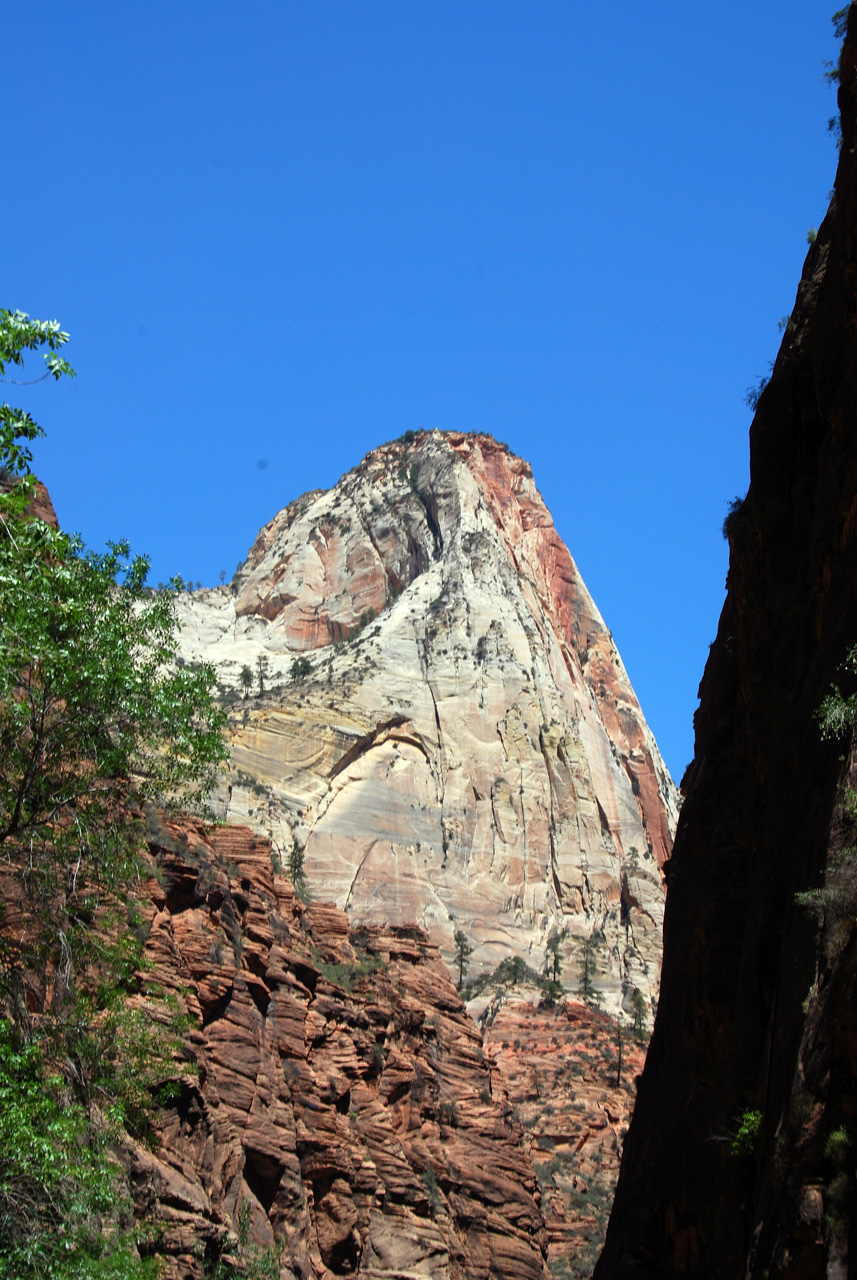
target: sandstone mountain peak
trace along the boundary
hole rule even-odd
[[[261,531],[230,587],[198,592],[181,600],[185,659],[212,661],[232,708],[232,768],[222,787],[222,812],[270,835],[284,860],[297,841],[312,894],[334,900],[355,922],[422,925],[450,960],[455,929],[464,929],[476,947],[471,964],[480,972],[515,954],[540,967],[550,935],[561,933],[566,981],[574,988],[580,971],[610,1005],[628,1004],[636,987],[649,1000],[657,993],[663,899],[661,868],[670,852],[678,799],[611,637],[538,492],[529,465],[487,434],[416,432],[374,450],[330,490],[306,493],[281,511]]]

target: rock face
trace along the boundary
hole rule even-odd
[[[450,959],[455,929],[464,929],[476,945],[475,966],[487,970],[512,953],[540,964],[551,929],[567,928],[564,950],[576,969],[584,943],[594,947],[594,985],[612,1008],[628,1005],[635,987],[649,999],[657,993],[663,897],[660,867],[670,854],[677,797],[611,638],[533,483],[530,467],[490,437],[432,432],[408,435],[373,452],[330,491],[306,494],[277,515],[262,531],[231,586],[182,597],[183,650],[188,660],[213,662],[227,697],[242,697],[241,669],[247,666],[253,697],[233,703],[232,767],[221,798],[223,815],[269,833],[285,858],[295,839],[305,850],[305,869],[313,894],[334,900],[357,923],[422,925]]]
[[[481,1035],[467,1016],[435,947],[415,928],[353,930],[338,908],[296,901],[290,881],[272,871],[270,844],[241,829],[149,823],[153,874],[137,905],[151,926],[145,951],[152,967],[146,979],[174,995],[189,1024],[183,1051],[193,1068],[181,1078],[180,1095],[163,1106],[154,1150],[131,1143],[121,1154],[138,1211],[153,1221],[151,1249],[163,1260],[165,1280],[204,1280],[222,1263],[239,1274],[277,1276],[281,1280],[327,1280],[343,1275],[403,1280],[407,1277],[546,1280],[546,1237],[536,1181],[501,1076],[483,1050]]]
[[[839,96],[843,137],[833,202],[806,260],[794,311],[751,429],[751,487],[742,505],[727,521],[731,557],[726,602],[701,686],[694,760],[683,783],[686,796],[670,867],[661,999],[597,1280],[624,1277],[843,1277],[857,1275],[855,1160],[857,1133],[857,885],[853,796],[857,772],[851,732],[838,741],[822,741],[817,712],[834,679],[852,694],[855,676],[841,665],[857,641],[857,200],[857,13],[852,5],[842,57]]]
[[[642,1068],[644,1051],[630,1030],[593,1008],[569,1001],[550,1007],[539,1001],[509,1000],[489,1010],[484,1043],[499,1067],[530,1143],[530,1151],[542,1192],[542,1206],[548,1232],[548,1259],[553,1275],[588,1280],[604,1242],[607,1220],[618,1176],[620,1155],[636,1093],[635,1078]]]

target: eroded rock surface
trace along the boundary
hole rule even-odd
[[[305,868],[312,892],[335,901],[354,921],[379,925],[418,922],[450,959],[456,927],[473,938],[476,969],[491,969],[508,954],[525,955],[538,966],[551,929],[567,928],[564,955],[575,963],[586,940],[596,942],[595,984],[610,1007],[627,1009],[635,986],[650,1000],[657,993],[663,905],[661,866],[669,855],[677,811],[676,794],[609,633],[534,485],[530,467],[489,437],[432,432],[378,448],[329,492],[308,493],[278,514],[261,532],[233,585],[181,598],[185,658],[210,661],[233,704],[232,769],[220,796],[223,815],[269,833],[285,858],[295,839],[305,848]],[[290,677],[296,659],[308,662],[310,671]],[[249,668],[251,696],[244,701],[243,667]]]
[[[504,1077],[518,1117],[524,1129],[540,1186],[549,1242],[548,1258],[553,1276],[588,1279],[603,1244],[620,1165],[621,1152],[636,1094],[636,1078],[643,1066],[645,1026],[638,1026],[639,1036],[600,1011],[572,1000],[549,1006],[534,991],[524,1000],[525,990],[511,989],[485,1009],[485,1044]]]
[[[436,1280],[545,1279],[546,1236],[536,1180],[502,1078],[483,1051],[481,1034],[468,1018],[434,945],[417,928],[352,928],[336,906],[296,902],[290,882],[272,871],[270,843],[245,829],[181,826],[149,820],[153,874],[137,904],[151,926],[145,952],[153,966],[146,979],[176,997],[189,1022],[183,1057],[190,1062],[177,1098],[163,1109],[155,1150],[132,1145],[122,1154],[138,1210],[155,1220],[151,1246],[165,1261],[165,1280],[202,1280],[221,1262],[290,1280],[352,1275],[397,1280],[423,1276]]]

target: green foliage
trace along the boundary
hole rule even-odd
[[[359,961],[338,963],[323,961],[319,956],[315,954],[314,961],[322,975],[330,982],[348,993],[352,992],[356,983],[362,978],[376,973],[385,971],[386,965],[382,958],[370,955]]]
[[[353,639],[372,622],[374,621],[377,615],[375,609],[370,607],[361,614],[355,624],[349,629],[348,638]]]
[[[296,894],[300,897],[306,899],[308,890],[305,872],[305,857],[304,848],[293,835],[292,846],[288,856],[287,868],[289,877],[292,881]]]
[[[469,957],[473,954],[474,947],[467,935],[462,929],[456,929],[454,933],[455,962],[458,966],[458,990],[462,989],[465,971],[469,966]]]
[[[823,886],[796,894],[796,902],[816,913],[829,931],[829,940],[835,951],[842,936],[842,928],[857,917],[857,846],[848,844],[831,857],[825,870]],[[831,691],[823,700],[817,713],[822,739],[839,739],[846,735],[852,735],[857,717],[857,691],[845,696],[838,684],[831,683]],[[853,826],[857,823],[857,792],[846,787],[842,802],[842,817]],[[857,646],[848,653],[841,669],[845,674],[857,672]]]
[[[292,662],[290,669],[291,678],[293,682],[302,682],[312,671],[312,663],[305,657],[300,657]]]
[[[730,1148],[732,1155],[741,1158],[752,1155],[760,1139],[762,1130],[762,1113],[754,1109],[748,1109],[742,1114],[738,1129],[731,1141]]]
[[[646,1035],[647,1005],[642,992],[635,987],[632,994],[633,1024],[633,1030],[638,1043],[643,1043]]]
[[[427,1167],[422,1174],[422,1179],[431,1216],[436,1218],[443,1206],[443,1201],[437,1177],[433,1169]]]
[[[142,949],[147,929],[133,901],[143,827],[133,808],[147,801],[167,806],[201,805],[227,752],[222,734],[225,716],[213,703],[214,674],[210,668],[180,665],[176,635],[175,586],[156,594],[146,587],[148,562],[117,542],[100,554],[86,551],[80,540],[27,515],[34,489],[29,443],[44,433],[29,415],[4,405],[0,418],[0,618],[0,845],[16,888],[7,897],[0,956],[0,1280],[13,1276],[137,1280],[153,1274],[153,1264],[141,1262],[119,1220],[129,1212],[118,1193],[106,1140],[121,1140],[122,1126],[145,1138],[154,1099],[173,1089],[177,1003],[145,988]],[[68,339],[55,322],[32,321],[19,312],[0,311],[0,373],[30,350],[46,345],[47,376],[71,375],[71,367],[55,353]],[[126,1004],[131,991],[139,998],[133,1011]]]
[[[745,403],[752,412],[755,412],[762,395],[768,384],[769,380],[769,376],[762,376],[755,385],[748,388],[745,394]]]
[[[846,1157],[850,1144],[850,1139],[847,1131],[844,1126],[839,1126],[831,1131],[826,1141],[824,1152],[825,1156],[840,1165]]]
[[[239,1248],[243,1250],[248,1245],[252,1213],[252,1206],[250,1200],[242,1198],[239,1207],[237,1216],[238,1220],[237,1235],[238,1233]]]
[[[548,938],[546,945],[544,972],[546,977],[550,977],[552,983],[557,984],[562,973],[562,945],[568,934],[568,928],[559,929],[553,928]]]
[[[121,1228],[121,1217],[128,1214],[118,1195],[113,1170],[104,1150],[104,1134],[93,1130],[85,1109],[64,1096],[61,1079],[49,1076],[38,1044],[17,1042],[11,1023],[0,1019],[0,1280],[79,1280],[145,1280],[156,1275],[155,1263],[138,1258],[131,1235]],[[109,1222],[113,1229],[107,1234],[103,1229]]]
[[[746,495],[737,495],[726,502],[727,512],[722,524],[722,535],[727,542],[734,526],[735,519],[742,509]]]
[[[580,994],[585,1003],[596,1005],[600,1002],[600,996],[594,985],[593,976],[597,970],[597,955],[599,939],[593,934],[585,940],[581,951],[580,972]]]
[[[153,593],[146,591],[147,559],[130,556],[126,543],[109,544],[106,553],[86,552],[79,540],[25,515],[32,488],[30,451],[22,443],[44,434],[39,426],[16,409],[0,418],[0,465],[12,479],[11,488],[0,495],[0,616],[4,622],[0,650],[0,841],[12,857],[26,845],[26,858],[19,857],[23,901],[37,927],[22,932],[31,942],[2,948],[2,981],[7,999],[29,970],[53,966],[66,989],[74,962],[73,943],[86,938],[98,910],[134,874],[137,833],[124,816],[126,800],[201,804],[227,754],[222,735],[224,713],[213,705],[214,672],[209,668],[178,668],[174,592]],[[49,373],[57,377],[71,369],[53,353],[67,338],[55,322],[30,321],[20,312],[0,311],[0,367],[20,362],[24,351],[46,343]],[[27,1007],[19,989],[15,1010]]]
[[[63,376],[74,377],[75,372],[65,359],[56,354],[68,340],[68,334],[61,330],[57,321],[41,321],[32,319],[23,312],[0,309],[0,376],[5,375],[8,365],[22,366],[26,352],[46,346],[48,351],[42,353],[47,369],[36,382],[48,377],[58,380]],[[0,465],[12,474],[28,474],[32,455],[24,441],[30,442],[44,435],[43,430],[27,412],[4,403],[0,408]],[[28,496],[30,491],[26,487],[21,491]]]
[[[253,682],[253,674],[251,668],[245,664],[241,667],[240,680],[244,690],[244,697],[246,701]]]
[[[148,565],[144,557],[131,558],[126,543],[110,544],[104,554],[84,551],[79,541],[32,520],[8,526],[0,540],[0,615],[3,619],[3,642],[0,651],[0,840],[44,835],[46,827],[72,821],[77,833],[97,829],[120,790],[125,795],[130,778],[139,797],[198,806],[209,790],[226,753],[221,735],[222,713],[212,705],[213,669],[177,668],[175,599],[171,591],[150,596],[144,590]]]
[[[837,739],[842,737],[853,729],[857,718],[857,691],[845,696],[838,685],[832,682],[830,692],[822,702],[816,715],[820,726],[822,739]],[[853,647],[847,655],[840,669],[846,673],[857,673],[857,647]]]
[[[799,906],[806,907],[824,921],[834,941],[839,934],[837,927],[857,918],[857,846],[847,846],[831,858],[825,871],[823,886],[795,894],[795,900]]]
[[[503,958],[492,973],[481,975],[464,987],[461,992],[463,999],[470,1000],[481,994],[491,986],[516,986],[526,982],[541,990],[547,999],[554,1000],[561,991],[559,984],[555,984],[526,964],[525,960],[519,956]]]
[[[836,11],[832,16],[831,21],[834,27],[834,34],[836,39],[843,39],[846,31],[848,15],[851,7],[849,3],[842,8]]]

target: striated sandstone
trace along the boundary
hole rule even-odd
[[[285,858],[295,838],[304,847],[307,879],[315,895],[332,898],[355,923],[418,923],[451,959],[453,930],[464,927],[477,947],[472,963],[486,971],[512,953],[540,966],[551,929],[566,928],[565,953],[575,965],[588,938],[597,944],[595,984],[608,1006],[627,1010],[635,986],[653,1000],[657,993],[663,901],[661,867],[669,855],[677,811],[676,794],[609,633],[534,485],[530,467],[489,437],[433,432],[378,448],[328,492],[309,492],[282,511],[262,530],[232,586],[181,597],[184,657],[213,663],[225,694],[233,700],[231,769],[220,794],[221,813],[270,835]],[[240,677],[245,664],[254,672],[253,697],[243,700]],[[312,665],[304,679],[289,678],[299,655]],[[257,688],[260,659],[265,693]]]
[[[485,1045],[503,1075],[529,1143],[530,1152],[542,1190],[542,1205],[549,1237],[548,1257],[553,1274],[588,1280],[602,1246],[618,1174],[622,1148],[636,1094],[636,1077],[643,1067],[644,1050],[627,1026],[620,1026],[606,1014],[582,1004],[566,1002],[552,1007],[514,988],[486,1010]]]
[[[547,1241],[536,1180],[500,1073],[483,1050],[481,1035],[464,1010],[436,948],[417,928],[350,928],[346,915],[331,904],[301,904],[287,879],[272,871],[270,843],[242,829],[166,824],[151,815],[148,835],[153,874],[138,902],[149,923],[147,981],[174,993],[189,1021],[179,1096],[161,1111],[155,1150],[132,1144],[121,1153],[137,1210],[155,1221],[151,1248],[163,1259],[165,1280],[203,1280],[221,1259],[242,1271],[276,1257],[280,1280],[325,1280],[342,1274],[392,1280],[510,1277],[547,1280],[544,1257]]]

